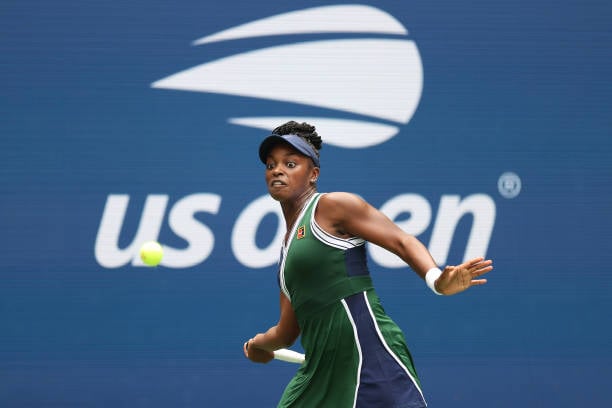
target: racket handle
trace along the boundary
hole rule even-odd
[[[305,361],[305,355],[292,350],[286,349],[280,349],[275,351],[274,352],[274,357],[275,359],[287,362],[301,364]]]

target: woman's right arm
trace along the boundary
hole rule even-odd
[[[273,351],[291,346],[299,336],[300,330],[296,317],[289,299],[281,292],[280,295],[280,315],[278,323],[263,333],[258,334],[244,344],[244,352],[246,357],[255,362],[268,363],[273,357]]]

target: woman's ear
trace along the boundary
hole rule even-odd
[[[310,181],[312,185],[313,184],[317,182],[320,172],[320,170],[318,167],[314,167],[312,172]]]

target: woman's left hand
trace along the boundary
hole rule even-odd
[[[442,273],[435,283],[436,290],[444,295],[452,295],[464,291],[472,286],[481,285],[486,283],[487,279],[477,279],[481,276],[489,272],[493,269],[492,260],[485,260],[481,257],[478,257],[456,266],[446,266]]]

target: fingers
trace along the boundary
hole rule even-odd
[[[480,265],[481,266],[487,266],[492,264],[492,260],[486,260],[482,257],[478,257],[467,261],[464,263],[462,265],[468,268],[472,268]]]
[[[249,348],[249,344],[252,340],[251,338],[244,343],[243,348],[244,355],[248,358],[249,358],[249,354],[248,350]]]
[[[464,263],[459,266],[470,268],[479,263],[484,261],[484,257],[477,257],[464,262]]]
[[[482,285],[487,283],[487,279],[474,279],[473,281],[472,279],[470,286],[475,286]]]
[[[482,257],[478,257],[470,260],[461,265],[467,269],[472,278],[469,286],[475,286],[482,285],[487,283],[487,279],[473,279],[488,273],[493,270],[492,260],[486,260]]]
[[[493,270],[493,266],[485,266],[487,267],[483,267],[471,270],[470,271],[473,277],[477,277],[485,274]]]
[[[486,273],[490,272],[493,268],[492,264],[492,260],[486,260],[482,257],[478,257],[468,261],[459,266],[466,268],[473,276],[479,276]]]

